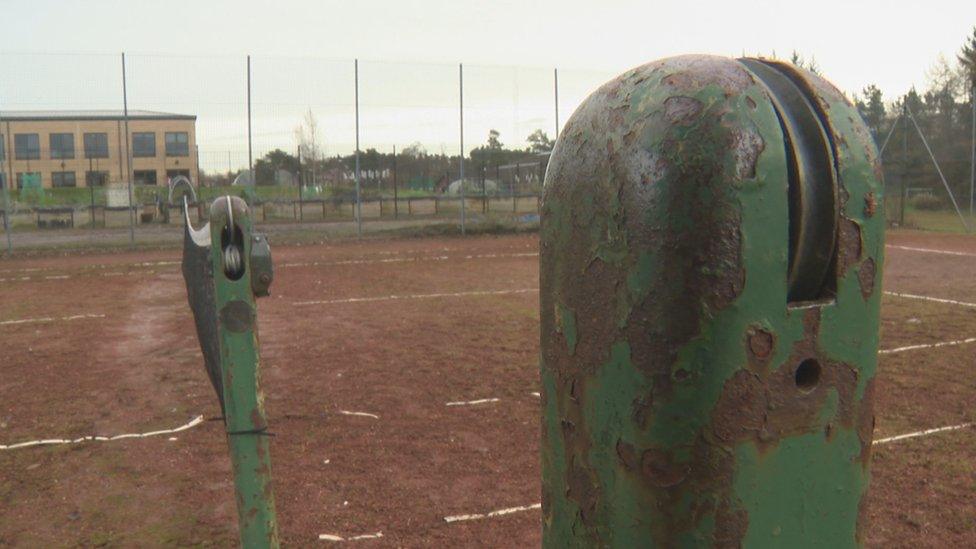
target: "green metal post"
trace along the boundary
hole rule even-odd
[[[685,55],[639,66],[601,87],[580,106],[559,135],[547,172],[543,195],[540,257],[543,515],[543,547],[853,547],[863,545],[873,423],[873,381],[877,357],[883,242],[882,183],[875,145],[858,114],[838,90],[817,76],[782,63]]]
[[[186,218],[187,230],[184,258],[184,274],[207,368],[221,401],[230,450],[238,509],[241,545],[249,548],[278,547],[274,500],[271,485],[269,441],[259,377],[259,349],[256,321],[256,297],[266,295],[273,276],[269,248],[263,236],[254,234],[251,217],[245,201],[237,197],[221,197],[212,205],[208,227],[195,232]]]

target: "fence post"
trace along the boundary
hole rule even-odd
[[[355,104],[355,139],[356,143],[355,152],[355,179],[356,201],[354,212],[357,224],[357,236],[362,237],[362,222],[360,180],[360,138],[359,115],[359,80],[358,59],[354,59],[354,66]]]
[[[129,224],[130,232],[130,245],[134,246],[135,205],[133,199],[133,173],[131,143],[131,136],[129,128],[129,122],[127,98],[127,90],[126,67],[125,53],[123,51],[121,55],[122,71],[123,103],[124,129],[125,133],[126,167],[126,173],[128,196]]]
[[[3,213],[4,221],[3,225],[6,236],[7,252],[9,256],[12,252],[12,239],[11,230],[12,224],[9,218],[10,212],[9,205],[10,197],[8,188],[13,182],[7,179],[5,168],[5,164],[7,161],[7,155],[11,154],[7,145],[10,139],[9,132],[9,125],[7,125],[7,130],[2,137],[3,141],[0,144],[3,150],[3,156],[0,156],[0,175],[4,180],[2,191],[3,193],[4,209]],[[0,119],[0,126],[2,126],[2,119]]]
[[[560,126],[559,123],[559,97],[558,74],[558,68],[554,68],[553,71],[554,95],[555,128],[555,139],[558,139]]]
[[[787,64],[762,60],[683,56],[651,63],[622,75],[590,96],[566,125],[547,171],[540,228],[540,308],[542,411],[542,547],[609,546],[632,547],[857,547],[863,544],[873,425],[873,379],[876,370],[885,221],[874,145],[854,106],[823,79]],[[664,122],[650,115],[673,105],[681,97],[683,116]],[[648,156],[665,159],[667,167],[628,168]],[[752,135],[745,149],[733,145],[742,131]],[[799,171],[788,169],[790,156],[798,159]],[[676,86],[667,75],[682,74]],[[801,228],[791,242],[790,226]]]
[[[394,203],[394,218],[398,220],[398,187],[397,174],[397,156],[396,147],[397,146],[393,145],[393,181]]]
[[[460,163],[459,167],[460,177],[460,197],[461,201],[460,218],[461,235],[465,235],[465,192],[464,169],[465,150],[464,149],[464,104],[463,81],[463,64],[459,64],[459,125],[460,147]]]
[[[252,105],[251,68],[251,56],[247,53],[246,60],[246,99],[247,121],[248,160],[248,169],[250,180],[250,185],[254,188],[256,196],[257,177],[254,171],[253,164],[252,133]],[[264,212],[262,208],[262,221],[264,221]]]

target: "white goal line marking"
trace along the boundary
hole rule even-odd
[[[341,410],[337,413],[344,415],[353,416],[367,417],[375,419],[381,419],[378,415],[370,413],[365,412],[349,411],[345,410]]]
[[[457,406],[476,405],[480,404],[489,403],[499,402],[501,400],[498,398],[485,398],[481,399],[467,401],[461,401],[449,402],[444,405],[448,406]]]
[[[972,253],[952,251],[917,247],[894,245],[888,244],[886,248],[898,249],[902,250],[946,255],[970,257],[976,257],[976,254]]]
[[[0,321],[0,326],[36,323],[42,323],[60,321],[70,321],[86,319],[105,318],[106,314],[79,314],[81,315],[76,315],[61,317],[42,317],[12,320]]]
[[[921,349],[925,349],[968,344],[976,342],[976,337],[961,340],[949,341],[926,344],[919,344],[911,345],[889,349],[879,350],[877,354],[890,354]]]
[[[470,514],[450,516],[444,517],[444,521],[449,523],[490,518],[537,509],[541,509],[541,502],[529,505],[502,509],[480,514]]]
[[[390,301],[399,300],[420,299],[496,295],[517,294],[535,292],[539,292],[538,288],[529,288],[527,289],[497,290],[483,290],[462,292],[446,293],[394,295],[371,297],[348,298],[342,299],[305,301],[293,302],[292,305],[297,306],[341,304],[365,302]]]
[[[885,444],[898,441],[926,436],[939,433],[958,430],[973,427],[976,423],[971,422],[962,424],[940,427],[884,438],[873,441],[873,444]]]
[[[475,254],[451,256],[445,255],[372,259],[356,259],[329,261],[295,262],[281,264],[280,267],[340,266],[345,265],[398,263],[433,261],[445,261],[453,259],[478,259],[501,258],[536,257],[539,255],[538,252],[526,252],[522,253],[497,253]]]
[[[133,438],[144,438],[176,433],[190,429],[202,423],[204,419],[201,414],[184,425],[171,429],[161,430],[144,433],[137,433],[123,434],[112,436],[102,436],[94,435],[82,437],[74,439],[44,439],[24,442],[8,445],[0,445],[0,450],[11,450],[44,445],[53,445],[74,444],[92,441],[105,442]]]
[[[377,532],[373,534],[366,534],[358,535],[346,538],[338,535],[330,534],[320,534],[318,537],[319,540],[324,541],[340,542],[347,541],[356,541],[372,539],[378,539],[383,537],[383,532]]]
[[[940,303],[957,305],[976,308],[976,303],[960,301],[949,299],[913,294],[902,293],[889,291],[884,291],[885,295],[910,299],[915,299]]]

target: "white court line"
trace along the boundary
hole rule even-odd
[[[11,450],[36,446],[49,445],[75,444],[90,441],[97,441],[102,442],[133,438],[143,438],[175,433],[187,430],[196,426],[203,422],[203,416],[199,415],[184,425],[171,429],[140,433],[122,434],[109,437],[95,435],[82,437],[75,439],[45,439],[23,442],[10,445],[0,445],[0,450]]]
[[[449,523],[497,517],[519,512],[527,511],[535,509],[541,509],[541,503],[531,504],[531,505],[502,509],[482,514],[471,514],[450,516],[444,517],[444,521]]]
[[[332,534],[320,534],[318,539],[322,541],[331,541],[335,542],[350,541],[356,541],[372,539],[378,539],[383,537],[383,532],[377,532],[373,534],[365,534],[354,536],[347,538]]]
[[[925,349],[968,344],[976,342],[976,337],[962,340],[940,342],[929,344],[918,344],[889,349],[879,350],[877,354],[890,354],[921,349]]]
[[[973,427],[976,423],[973,422],[961,424],[930,429],[879,439],[873,441],[873,444],[885,444],[898,441],[930,435],[938,433],[963,429]]]
[[[886,248],[898,249],[902,250],[937,254],[959,256],[972,257],[976,257],[976,254],[972,253],[960,252],[944,250],[895,245],[888,244]]]
[[[538,252],[526,252],[522,253],[505,253],[475,254],[459,256],[449,256],[445,255],[410,257],[384,258],[380,259],[352,259],[348,260],[300,262],[284,263],[279,266],[284,268],[291,267],[332,266],[370,264],[403,263],[412,262],[435,261],[446,261],[452,259],[479,259],[502,258],[535,257],[539,256]]]
[[[343,415],[355,416],[368,417],[375,419],[380,419],[378,415],[370,413],[341,410],[338,412]]]
[[[475,296],[516,294],[534,292],[538,292],[538,288],[530,288],[526,289],[500,290],[486,290],[450,293],[416,294],[383,296],[339,299],[333,300],[321,300],[293,302],[292,305],[296,306],[319,305],[337,304],[399,300]]]
[[[487,403],[499,402],[501,400],[498,398],[486,398],[482,399],[468,401],[463,401],[449,402],[444,405],[448,406],[456,406],[475,405]]]
[[[950,299],[919,295],[895,292],[889,291],[885,291],[883,294],[897,297],[922,300],[940,303],[957,305],[976,308],[976,303],[960,301]]]
[[[34,323],[39,323],[59,321],[70,321],[84,319],[105,318],[105,314],[80,314],[82,315],[77,315],[61,317],[44,317],[21,319],[0,321],[0,326]]]
[[[171,261],[167,260],[165,261],[126,263],[102,264],[95,264],[82,266],[77,269],[83,271],[113,268],[138,267],[146,267],[161,266],[180,265],[182,261],[174,260]],[[25,272],[33,272],[50,271],[64,268],[62,267],[36,267],[34,268],[24,268],[0,269],[0,273]]]

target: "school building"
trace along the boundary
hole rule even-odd
[[[39,185],[45,188],[97,186],[128,183],[130,176],[136,185],[165,185],[170,178],[182,175],[197,183],[199,174],[195,128],[196,116],[148,111],[128,111],[128,139],[126,139],[126,118],[121,111],[96,111],[0,111],[0,186],[12,181],[16,188]]]

